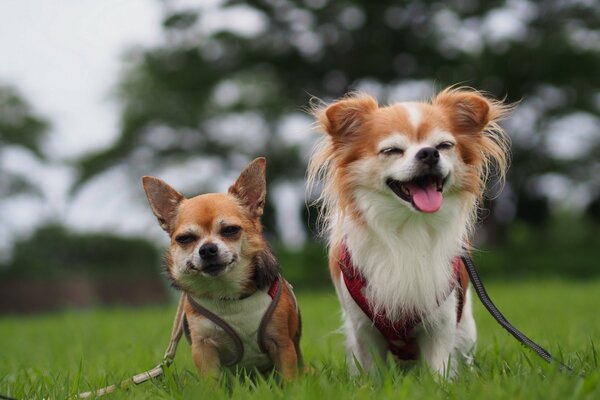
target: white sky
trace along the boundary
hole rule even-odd
[[[160,2],[149,0],[59,0],[50,1],[30,0],[0,1],[0,81],[17,86],[40,113],[48,117],[53,125],[48,153],[55,157],[73,157],[90,150],[109,145],[116,135],[117,112],[114,103],[110,101],[110,92],[119,75],[121,55],[129,44],[149,44],[160,40]]]
[[[0,2],[0,83],[15,86],[38,112],[53,124],[44,151],[55,161],[73,158],[108,145],[117,137],[118,108],[111,93],[120,75],[121,57],[130,45],[148,45],[160,41],[161,17],[161,2],[152,0],[21,0]],[[6,251],[17,235],[28,234],[42,219],[57,218],[79,228],[107,228],[111,219],[114,226],[126,224],[127,218],[118,218],[113,208],[112,217],[98,211],[98,201],[108,201],[98,198],[98,189],[102,190],[102,183],[91,197],[87,190],[71,203],[66,195],[75,172],[67,167],[58,165],[44,166],[22,151],[6,149],[2,154],[3,167],[22,173],[42,187],[47,199],[18,198],[0,203],[0,259],[6,256]]]

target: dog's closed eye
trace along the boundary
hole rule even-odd
[[[385,148],[380,151],[379,154],[384,155],[403,155],[405,151],[403,149],[396,147],[387,147],[389,148]]]
[[[236,225],[230,225],[228,226],[224,226],[221,230],[220,232],[223,237],[233,237],[237,235],[241,230],[241,227]]]
[[[452,142],[448,141],[444,141],[436,146],[436,149],[439,150],[444,150],[451,149],[456,145]]]
[[[198,238],[194,235],[190,234],[183,234],[176,237],[175,240],[178,244],[183,245],[189,244],[195,241]]]

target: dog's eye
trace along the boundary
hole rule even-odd
[[[388,147],[390,148],[385,148],[380,151],[379,154],[386,155],[402,155],[404,154],[404,150],[397,147]]]
[[[241,229],[239,226],[232,225],[230,226],[226,226],[221,229],[221,235],[227,237],[231,237],[236,235]]]
[[[441,150],[445,150],[453,148],[455,145],[454,143],[449,141],[446,141],[441,143],[436,146],[436,149]]]
[[[188,244],[193,242],[196,240],[196,236],[189,234],[184,234],[177,236],[175,239],[176,242],[182,245]]]

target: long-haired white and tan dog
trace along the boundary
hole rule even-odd
[[[503,177],[507,164],[508,139],[497,123],[509,107],[472,90],[452,87],[441,92],[428,103],[407,102],[380,107],[374,98],[364,94],[353,94],[315,112],[320,128],[325,134],[317,146],[309,167],[309,187],[322,180],[322,216],[328,233],[330,272],[343,308],[349,361],[355,357],[365,370],[372,369],[374,357],[387,358],[388,351],[398,361],[422,359],[435,371],[453,374],[457,359],[469,360],[476,341],[476,327],[472,314],[467,275],[459,257],[467,245],[487,179],[493,169]]]

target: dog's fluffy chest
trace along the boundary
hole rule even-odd
[[[453,276],[452,261],[461,252],[462,240],[466,232],[466,224],[465,217],[450,198],[434,223],[419,216],[407,216],[380,212],[385,207],[374,207],[366,208],[364,214],[368,224],[360,224],[349,218],[344,218],[338,238],[346,244],[356,268],[363,276],[367,283],[364,293],[376,313],[385,312],[390,319],[398,319],[408,315],[420,314],[424,316],[436,308],[439,301],[444,299],[450,288]],[[368,199],[371,205],[378,204],[372,199]]]
[[[258,334],[261,321],[272,300],[267,293],[259,290],[249,297],[241,300],[219,300],[215,301],[201,298],[194,298],[198,303],[216,315],[232,327],[238,335],[244,345],[244,355],[238,366],[262,370],[272,367],[272,363],[267,354],[261,352],[258,343]],[[233,340],[223,329],[208,319],[204,318],[193,318],[190,322],[193,331],[201,337],[209,338],[216,343],[222,364],[226,365],[237,356]]]

